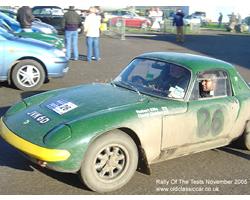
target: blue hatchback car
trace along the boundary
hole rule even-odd
[[[5,31],[4,29],[0,28],[0,81],[7,81],[14,84],[18,88],[25,91],[34,90],[39,88],[44,82],[46,78],[58,77],[62,77],[68,70],[68,62],[63,51],[60,50],[47,43],[33,39],[17,37],[12,34]]]

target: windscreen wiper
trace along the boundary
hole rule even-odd
[[[141,94],[137,87],[136,87],[128,82],[121,81],[122,84],[129,87],[130,88],[136,92],[137,92],[137,94],[141,96]]]

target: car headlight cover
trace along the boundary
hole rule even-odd
[[[71,130],[69,126],[65,125],[60,125],[62,126],[56,127],[56,128],[51,130],[48,134],[46,134],[43,140],[46,145],[53,146],[60,144],[66,141],[71,138]]]
[[[40,27],[40,31],[43,33],[48,34],[53,34],[53,30],[49,28],[43,27],[41,29]]]
[[[56,56],[57,57],[65,57],[65,53],[61,50],[57,49],[54,49],[53,52]]]

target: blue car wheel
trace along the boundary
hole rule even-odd
[[[12,81],[15,86],[19,89],[26,91],[38,89],[40,87],[41,87],[45,80],[45,73],[44,69],[42,65],[36,61],[32,60],[21,60],[14,68],[11,75]]]

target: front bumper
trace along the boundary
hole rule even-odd
[[[54,162],[63,161],[67,160],[70,156],[71,155],[69,151],[60,149],[51,149],[42,147],[34,144],[28,141],[27,141],[13,133],[11,130],[9,130],[7,126],[6,126],[1,117],[0,122],[0,135],[5,141],[13,146],[19,150],[23,152],[29,156],[42,161],[50,162]]]
[[[65,59],[56,58],[52,61],[54,62],[49,65],[51,66],[47,66],[48,76],[50,78],[56,78],[64,76],[69,70],[69,62]]]

